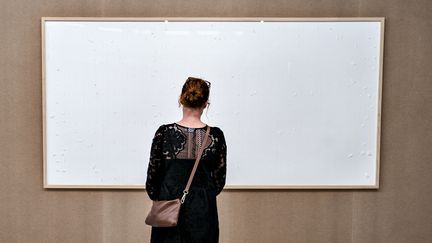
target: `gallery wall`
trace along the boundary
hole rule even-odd
[[[432,66],[432,2],[427,0],[421,1],[326,0],[320,1],[281,1],[275,0],[203,1],[110,1],[106,0],[84,1],[1,1],[0,14],[0,61],[0,128],[0,242],[149,242],[150,228],[143,222],[150,206],[147,195],[144,190],[62,189],[43,189],[41,36],[40,21],[41,16],[102,17],[347,17],[386,17],[381,131],[380,186],[379,190],[312,190],[302,189],[280,190],[224,190],[218,198],[221,243],[314,242],[350,242],[354,243],[371,242],[430,242],[432,238],[432,183],[430,176],[432,169],[432,112],[430,108],[432,101]]]

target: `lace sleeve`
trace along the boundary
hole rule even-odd
[[[148,166],[146,183],[145,187],[148,195],[151,200],[157,200],[159,193],[162,174],[161,168],[162,153],[163,133],[163,129],[162,124],[157,130],[153,138],[151,147],[149,163]]]
[[[218,150],[218,161],[215,169],[213,172],[213,177],[216,187],[216,195],[218,195],[222,190],[225,185],[226,179],[226,162],[227,148],[224,135],[222,131],[220,131],[219,141]]]

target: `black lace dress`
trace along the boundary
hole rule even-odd
[[[222,191],[226,180],[226,157],[227,149],[223,132],[219,127],[210,127],[210,132],[199,164],[184,203],[181,205],[178,223],[176,227],[152,227],[151,234],[151,243],[214,243],[219,241],[219,225],[216,196]],[[190,128],[174,123],[161,125],[157,130],[152,141],[150,157],[147,173],[146,190],[151,200],[171,200],[177,198],[181,198],[194,164],[198,151],[204,138],[207,126],[199,128]]]

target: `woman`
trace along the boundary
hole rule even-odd
[[[210,86],[210,82],[197,78],[189,77],[183,86],[178,105],[183,105],[183,119],[178,122],[160,125],[153,138],[147,174],[146,190],[151,200],[171,200],[177,198],[181,198],[194,164],[208,125],[203,123],[200,118],[203,111],[209,103],[208,101]],[[184,202],[181,206],[177,227],[152,227],[151,234],[151,242],[158,243],[170,242],[195,243],[213,243],[219,241],[219,225],[216,196],[222,191],[226,180],[226,155],[227,149],[223,132],[219,127],[212,126],[210,131],[203,153],[188,193]]]

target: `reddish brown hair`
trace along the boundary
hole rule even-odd
[[[210,82],[199,78],[192,77],[188,77],[183,86],[179,101],[183,106],[191,108],[202,108],[209,97],[210,87]]]

